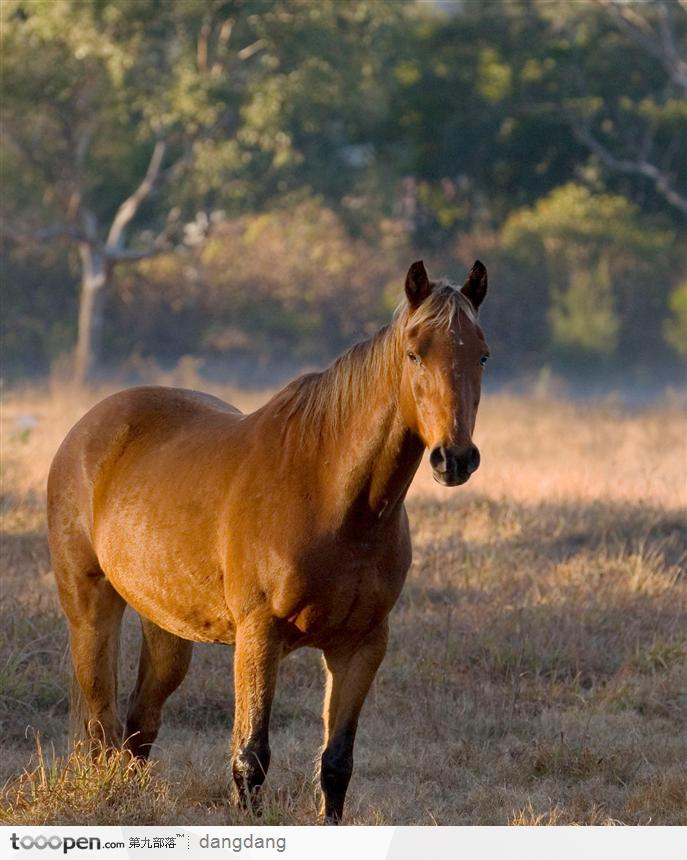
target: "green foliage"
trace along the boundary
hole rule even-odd
[[[612,285],[607,258],[601,258],[594,270],[584,269],[573,270],[570,274],[568,287],[561,293],[554,295],[550,312],[552,335],[554,343],[570,348],[577,348],[588,353],[612,354],[616,349],[619,321],[613,304]]]
[[[487,102],[496,103],[503,101],[512,91],[512,67],[500,57],[498,51],[492,48],[485,48],[479,56],[478,71],[478,89],[481,95]]]
[[[28,254],[20,248],[7,249],[0,257],[0,279],[2,283],[2,298],[0,318],[0,341],[2,345],[2,375],[25,373],[33,374],[46,371],[54,357],[69,350],[73,342],[77,310],[76,293],[73,287],[76,272],[70,266],[63,247],[53,246],[44,248],[40,254]]]
[[[683,282],[673,289],[669,297],[669,306],[671,313],[671,317],[665,321],[663,329],[666,341],[683,357],[687,357],[687,282]]]
[[[84,194],[105,219],[142,178],[153,141],[162,136],[172,144],[172,159],[187,150],[197,156],[200,170],[180,176],[169,196],[194,211],[209,191],[224,202],[223,187],[230,180],[229,203],[250,204],[324,174],[324,154],[339,161],[333,181],[347,172],[340,150],[359,136],[379,112],[382,81],[373,46],[388,40],[404,9],[390,0],[311,3],[271,0],[214,0],[210,3],[124,2],[120,0],[88,4],[75,0],[30,2],[10,0],[3,6],[3,101],[6,136],[4,158],[17,182],[11,182],[7,206],[32,204],[37,220],[67,215],[74,196]],[[165,213],[165,199],[159,201],[160,214]],[[25,121],[31,104],[31,121]]]
[[[74,342],[79,258],[70,244],[20,246],[10,237],[52,224],[79,225],[85,206],[97,215],[101,242],[116,210],[143,179],[155,140],[167,140],[164,167],[171,179],[146,200],[130,227],[129,247],[145,247],[163,227],[183,246],[184,225],[200,213],[225,212],[206,249],[179,247],[176,254],[122,269],[108,298],[105,343],[111,360],[133,352],[173,355],[238,349],[243,342],[311,359],[336,350],[383,319],[409,260],[425,256],[435,270],[459,279],[476,256],[486,259],[493,286],[484,315],[500,348],[525,363],[588,357],[647,366],[685,351],[685,218],[650,176],[615,169],[583,141],[581,128],[617,160],[645,159],[679,190],[687,173],[687,101],[662,64],[596,4],[527,0],[499,4],[457,3],[445,8],[411,0],[101,0],[5,0],[1,7],[3,133],[1,142],[4,188],[0,211],[6,224],[4,342],[10,368],[43,367]],[[659,32],[658,3],[637,8],[646,33]],[[672,26],[679,51],[687,33],[687,16],[675,7]]]
[[[655,253],[665,249],[673,237],[669,231],[660,229],[640,216],[638,206],[622,196],[614,194],[595,194],[587,187],[572,182],[555,189],[548,195],[538,201],[534,207],[513,213],[504,225],[504,242],[512,248],[533,242],[548,255],[575,257],[591,248],[598,252],[600,248],[622,254],[628,247],[637,253]]]
[[[274,358],[288,354],[299,361],[333,356],[358,336],[372,334],[389,317],[389,293],[397,302],[404,277],[400,258],[402,238],[394,221],[381,226],[381,251],[362,239],[352,240],[338,215],[315,200],[307,200],[268,212],[221,223],[207,242],[193,254],[169,255],[139,265],[118,279],[118,289],[127,314],[119,319],[119,328],[127,333],[129,340],[118,347],[124,352],[134,349],[176,355],[199,350],[208,355],[221,355]],[[184,272],[191,269],[198,274],[195,283],[184,285]]]
[[[651,297],[661,299],[656,293],[661,273],[668,280],[677,255],[674,232],[666,224],[640,215],[638,207],[622,196],[613,194],[595,194],[585,187],[570,183],[553,191],[530,208],[513,213],[504,224],[502,236],[504,250],[532,270],[532,277],[548,286],[552,345],[562,347],[567,354],[581,353],[613,355],[622,339],[624,348],[648,352],[660,345],[658,328],[647,338],[646,325],[647,310],[651,310]]]

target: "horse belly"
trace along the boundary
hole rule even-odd
[[[121,596],[140,614],[171,633],[189,640],[228,643],[234,642],[235,624],[224,597],[223,576],[207,527],[178,511],[166,520],[170,525],[155,521],[154,513],[150,509],[136,517],[122,505],[118,512],[100,520],[96,533],[95,550],[104,574]]]
[[[106,573],[107,578],[130,605],[144,617],[171,633],[182,638],[194,641],[233,644],[235,640],[235,625],[226,607],[218,603],[195,600],[193,593],[189,593],[177,583],[174,589],[173,599],[164,585],[158,588],[131,588],[130,580]],[[188,594],[188,599],[184,599],[184,594]]]

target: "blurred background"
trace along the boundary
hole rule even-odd
[[[482,316],[494,357],[492,380],[567,380],[592,392],[618,386],[642,396],[679,379],[687,344],[687,12],[684,0],[632,3],[609,0],[476,2],[458,0],[6,0],[2,4],[2,337],[4,382],[44,376],[56,367],[78,381],[116,377],[134,382],[180,366],[211,379],[254,387],[279,383],[305,366],[321,366],[357,338],[369,335],[390,317],[410,261],[423,257],[431,274],[461,281],[476,256],[487,263],[492,288]]]

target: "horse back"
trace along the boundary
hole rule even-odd
[[[88,411],[69,432],[53,459],[48,478],[48,513],[49,525],[54,522],[63,502],[68,499],[79,508],[81,524],[90,536],[93,529],[94,504],[124,453],[134,444],[144,448],[154,448],[173,435],[191,427],[207,425],[219,419],[225,426],[237,423],[243,416],[237,408],[211,395],[191,390],[149,386],[142,386],[121,391],[102,400]]]

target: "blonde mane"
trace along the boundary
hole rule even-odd
[[[468,298],[460,291],[460,287],[446,280],[442,280],[433,284],[432,292],[417,309],[412,312],[405,297],[397,307],[390,323],[369,339],[352,346],[323,371],[306,375],[294,381],[281,394],[287,398],[289,417],[298,416],[302,426],[319,436],[324,433],[335,435],[345,426],[347,418],[356,407],[366,402],[379,386],[385,386],[395,397],[399,387],[402,364],[403,334],[408,326],[451,327],[454,321],[460,319],[461,310],[472,323],[477,322],[477,312]]]
[[[445,279],[435,282],[429,296],[425,300],[409,317],[407,321],[408,325],[426,325],[432,327],[445,327],[450,329],[455,318],[459,323],[460,311],[464,313],[471,323],[477,323],[478,315],[475,308],[459,286]],[[400,306],[400,311],[407,310],[407,302],[403,301]]]

